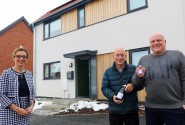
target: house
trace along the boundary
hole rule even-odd
[[[29,71],[33,72],[33,32],[31,27],[27,20],[23,17],[20,18],[11,24],[0,31],[0,54],[1,52],[0,61],[0,74],[1,74],[3,70],[8,68],[14,66],[14,61],[13,63],[12,56],[13,50],[21,46],[21,45],[28,50],[29,56],[29,60],[27,66],[26,64],[26,69],[31,70]]]
[[[34,33],[34,64],[35,66],[34,71],[36,87],[36,92],[37,96],[48,97],[70,98],[85,97],[101,99],[106,99],[101,92],[101,82],[103,74],[106,68],[112,65],[113,60],[111,54],[116,47],[124,47],[127,51],[127,61],[132,64],[136,65],[140,57],[150,53],[149,44],[149,37],[155,32],[161,32],[167,37],[167,49],[178,49],[185,53],[185,4],[184,0],[129,0],[72,0],[48,12],[33,23]],[[139,100],[144,101],[145,92],[143,91],[139,92]]]

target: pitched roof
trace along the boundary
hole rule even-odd
[[[22,21],[24,21],[26,25],[30,28],[31,31],[32,29],[29,23],[24,17],[23,15],[22,17],[17,20],[3,29],[0,31],[0,34],[2,34],[8,30],[10,29],[17,24]]]

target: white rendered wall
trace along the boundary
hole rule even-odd
[[[68,66],[71,61],[74,65],[74,59],[63,58],[63,54],[79,51],[86,50],[98,50],[98,54],[108,53],[113,51],[117,47],[124,47],[126,50],[150,46],[149,45],[149,40],[150,35],[156,32],[160,32],[164,34],[167,40],[167,49],[175,49],[180,50],[185,53],[185,16],[184,18],[185,9],[184,0],[148,0],[148,8],[122,16],[87,27],[68,33],[59,36],[48,40],[43,41],[43,25],[40,25],[35,28],[36,30],[36,60],[36,84],[37,96],[59,97],[66,98],[75,98],[75,80],[68,81],[67,86],[68,90],[64,91],[62,87],[62,83],[63,79],[66,79],[66,71],[75,71],[74,67],[70,68]],[[43,80],[43,63],[55,62],[56,61],[61,61],[61,80]]]

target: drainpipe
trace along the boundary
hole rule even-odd
[[[36,66],[37,68],[36,63],[36,50],[37,52],[36,47],[36,40],[37,36],[36,38],[37,34],[36,31],[37,31],[34,26],[32,22],[33,34],[34,32],[33,39],[33,80],[35,91],[35,97],[37,95],[36,92],[37,94],[36,89],[36,77],[37,73],[36,75],[37,71],[36,73]]]

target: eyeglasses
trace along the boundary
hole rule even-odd
[[[24,59],[28,58],[28,56],[22,55],[15,55],[14,57],[18,58],[19,59],[22,57]]]

